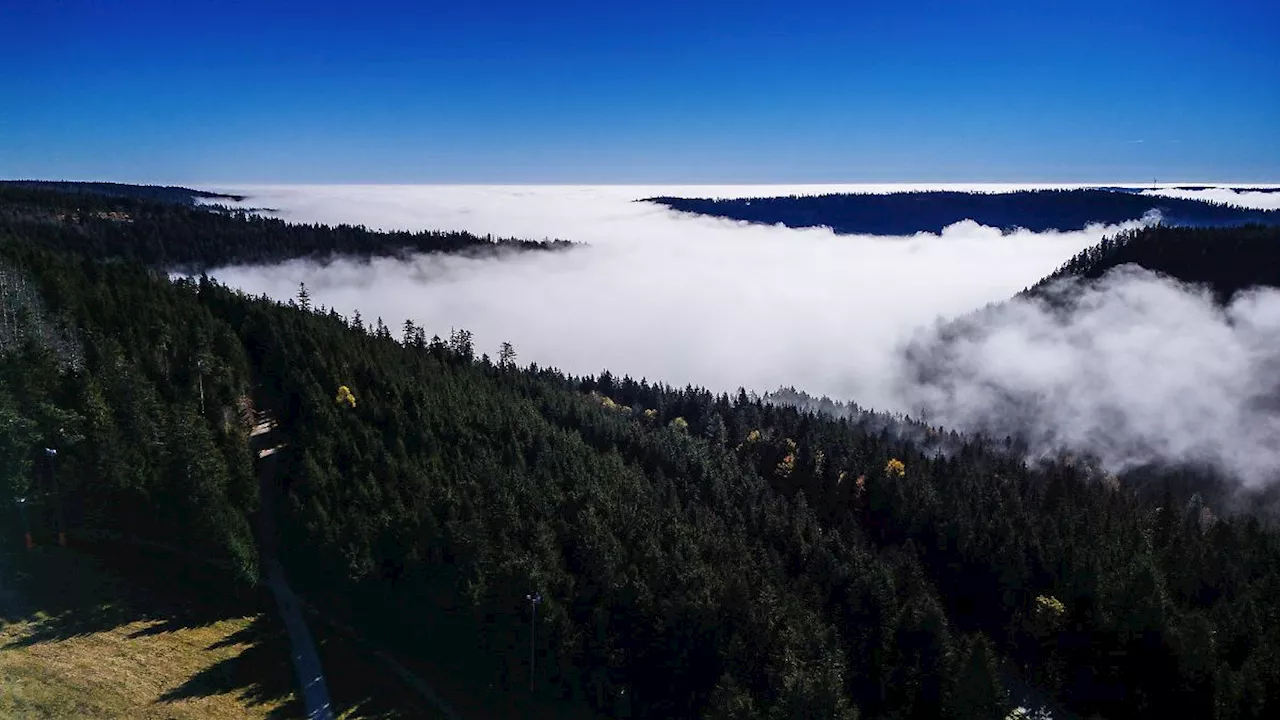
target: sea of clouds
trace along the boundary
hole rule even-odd
[[[726,391],[742,387],[763,392],[785,385],[883,410],[924,414],[947,427],[999,429],[1012,416],[1039,446],[1061,443],[1096,452],[1116,469],[1157,460],[1210,461],[1251,482],[1264,482],[1280,469],[1276,416],[1256,389],[1273,386],[1277,363],[1269,341],[1280,328],[1280,300],[1263,291],[1222,310],[1198,290],[1146,274],[1120,273],[1085,289],[1087,298],[1064,315],[1023,299],[990,313],[960,342],[942,342],[938,323],[1012,297],[1100,238],[1153,219],[1075,232],[1007,232],[966,221],[936,233],[897,237],[836,235],[823,228],[792,229],[684,214],[635,199],[654,196],[740,197],[939,188],[1000,192],[1029,185],[963,186],[223,186],[205,188],[247,194],[246,207],[274,207],[285,220],[353,224],[386,229],[456,229],[533,239],[558,238],[586,244],[565,253],[505,253],[495,257],[419,256],[409,260],[338,261],[323,266],[301,260],[268,267],[227,267],[210,275],[252,293],[287,299],[305,282],[314,302],[398,327],[408,318],[443,337],[454,327],[472,330],[478,351],[496,355],[500,342],[512,342],[520,360],[586,375],[602,371]],[[1272,203],[1276,194],[1241,193],[1244,203]]]
[[[1173,187],[1161,187],[1150,189],[1145,189],[1141,192],[1146,195],[1155,195],[1228,204],[1249,208],[1268,210],[1280,210],[1280,192],[1262,192],[1248,188],[1272,188],[1276,186],[1250,185],[1234,185],[1229,187],[1209,187],[1204,189],[1186,190]]]

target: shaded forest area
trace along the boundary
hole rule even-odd
[[[1248,223],[1280,224],[1280,211],[1257,210],[1210,202],[1143,195],[1100,189],[1069,190],[1027,190],[1004,193],[926,191],[879,194],[837,194],[759,198],[721,199],[659,197],[646,199],[675,210],[756,223],[781,224],[791,228],[828,227],[841,234],[909,235],[919,232],[939,233],[947,226],[967,219],[1009,232],[1019,227],[1036,232],[1080,230],[1092,223],[1115,224],[1136,220],[1153,211],[1160,212],[1164,225],[1221,226]]]
[[[561,240],[531,241],[508,238],[481,237],[462,231],[381,232],[350,225],[295,224],[257,214],[210,206],[190,207],[178,203],[128,197],[93,195],[82,189],[72,192],[10,185],[0,187],[0,223],[10,229],[12,237],[44,247],[100,259],[142,263],[157,269],[195,273],[235,264],[271,264],[296,258],[325,262],[337,257],[364,259],[420,253],[478,253],[498,251],[555,250],[573,247],[573,243]]]
[[[281,556],[301,593],[394,650],[446,666],[461,687],[513,697],[513,715],[672,717],[1002,718],[1013,702],[1003,681],[1012,672],[1082,715],[1265,718],[1280,712],[1280,535],[1253,517],[1217,516],[1195,497],[1150,504],[1069,459],[1029,468],[1009,444],[916,426],[911,433],[763,401],[612,376],[580,377],[517,362],[516,347],[490,359],[463,330],[442,339],[410,322],[398,331],[312,307],[304,295],[289,304],[251,297],[204,278],[172,281],[125,250],[126,262],[104,263],[97,251],[126,244],[112,224],[33,221],[31,202],[0,213],[0,263],[39,292],[44,321],[77,334],[82,356],[32,334],[0,356],[0,502],[9,513],[18,494],[61,508],[67,532],[115,531],[218,559],[246,584],[257,576],[249,518],[258,506],[243,410],[251,393],[273,405],[287,439]],[[59,517],[49,509],[32,513],[37,534],[47,539]],[[528,593],[541,593],[533,668]],[[56,469],[42,451],[58,446]],[[1241,231],[1216,232],[1219,243]]]
[[[1227,188],[1222,188],[1236,193],[1253,192],[1270,194],[1280,192],[1280,188],[1274,187],[1231,187]],[[1214,186],[1178,186],[1173,189],[1194,191],[1213,190],[1220,189]]]
[[[171,186],[140,185],[104,182],[52,181],[33,180],[0,180],[0,191],[9,188],[19,188],[48,190],[71,194],[110,197],[119,197],[194,206],[201,200],[227,200],[239,202],[245,200],[246,196],[197,190],[183,187]]]
[[[1237,292],[1256,286],[1280,287],[1280,227],[1253,224],[1226,231],[1214,229],[1160,226],[1119,233],[1079,253],[1027,291],[1041,291],[1054,281],[1067,277],[1096,279],[1115,267],[1130,263],[1191,283],[1208,286],[1220,302],[1225,302]]]

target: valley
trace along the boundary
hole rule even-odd
[[[1011,710],[1009,687],[1033,687],[1070,713],[1115,717],[1188,711],[1207,716],[1273,696],[1268,659],[1280,640],[1269,623],[1279,538],[1260,510],[1199,492],[1196,465],[1174,461],[1152,478],[1150,468],[1112,468],[1080,446],[1031,455],[1027,440],[790,395],[677,386],[609,371],[575,375],[522,359],[520,344],[489,355],[467,330],[424,321],[397,327],[321,305],[322,286],[304,286],[286,300],[247,293],[207,275],[170,274],[183,257],[172,250],[143,265],[135,249],[150,241],[144,223],[48,223],[51,209],[81,202],[24,190],[6,200],[0,244],[8,274],[40,294],[40,317],[20,312],[0,363],[0,417],[12,464],[3,492],[42,500],[29,520],[44,545],[64,524],[71,538],[124,534],[204,560],[235,593],[260,593],[254,513],[270,512],[278,529],[278,557],[295,592],[317,611],[306,620],[314,633],[331,621],[427,674],[459,710],[495,702],[510,717],[713,715],[769,707],[784,715],[993,717]],[[1140,228],[1064,263],[1057,276],[1102,277],[1108,265],[1134,261],[1175,276],[1200,247],[1232,247],[1219,266],[1187,264],[1222,295],[1269,280],[1275,228],[1172,229]],[[276,418],[279,503],[263,504],[242,399],[252,393]],[[152,201],[94,196],[90,208],[142,218],[170,211]],[[237,239],[263,221],[213,210],[186,210],[242,230],[208,236]],[[338,707],[342,673],[319,641],[321,660]],[[271,662],[288,679],[288,658],[277,633]],[[41,447],[59,447],[56,487]],[[329,246],[284,243],[280,252],[308,254]],[[526,596],[541,595],[535,632]],[[583,247],[545,256],[570,264]],[[386,247],[384,236],[369,230],[368,247]]]

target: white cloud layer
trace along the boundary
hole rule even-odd
[[[794,230],[677,213],[632,199],[663,193],[728,195],[788,192],[794,188],[546,187],[320,187],[250,189],[247,204],[282,208],[291,220],[360,223],[382,228],[450,228],[539,239],[557,237],[590,244],[567,253],[523,253],[493,259],[423,256],[406,263],[383,258],[370,264],[338,262],[322,268],[302,261],[269,268],[227,268],[212,273],[223,281],[256,293],[289,298],[304,281],[315,300],[346,314],[357,308],[369,321],[379,316],[396,328],[408,317],[445,337],[453,326],[473,330],[478,348],[493,355],[502,341],[513,342],[522,359],[579,373],[596,373],[603,369],[678,384],[693,383],[727,391],[742,386],[765,391],[786,383],[884,408],[895,405],[885,380],[894,372],[892,348],[914,330],[941,315],[958,314],[1018,292],[1109,231],[1101,228],[1069,233],[1009,234],[966,221],[941,233],[899,237],[837,236],[824,229]]]
[[[1145,190],[1142,194],[1223,203],[1248,208],[1266,210],[1280,210],[1280,192],[1269,192],[1249,191],[1248,188],[1253,186],[1240,186],[1208,188],[1201,190],[1182,190],[1169,187]],[[1276,185],[1259,185],[1258,188],[1276,187]]]
[[[995,306],[944,330],[946,341],[933,329],[921,333],[907,354],[911,371],[898,380],[901,400],[945,426],[988,430],[998,436],[1020,433],[1030,441],[1034,453],[1051,453],[1061,448],[1088,449],[1114,471],[1160,461],[1212,464],[1253,485],[1273,481],[1280,469],[1280,306],[1280,291],[1266,287],[1240,294],[1225,308],[1217,306],[1209,293],[1131,265],[1118,268],[1094,283],[1066,280],[1051,290],[1055,300],[1024,298]]]
[[[923,388],[906,383],[903,345],[943,317],[956,317],[1015,294],[1118,227],[1092,227],[1081,232],[1004,233],[969,221],[909,237],[837,236],[824,229],[787,229],[677,213],[633,199],[657,195],[737,197],[842,191],[885,192],[904,186],[574,187],[540,186],[306,186],[209,188],[247,193],[247,206],[280,208],[285,219],[400,229],[457,229],[534,239],[561,238],[590,244],[565,253],[518,253],[483,259],[440,256],[398,260],[226,268],[210,273],[230,285],[284,299],[305,281],[315,302],[399,327],[407,317],[444,337],[456,326],[474,331],[477,350],[494,356],[501,341],[513,342],[521,361],[592,375],[602,371],[733,392],[739,385],[762,392],[786,385],[891,411],[929,410],[930,418],[955,428],[989,426],[1003,409],[995,397],[1019,395],[1037,442],[1077,442],[1119,466],[1152,457],[1211,459],[1253,479],[1280,466],[1274,415],[1250,409],[1259,369],[1274,361],[1258,343],[1278,330],[1275,297],[1263,294],[1241,301],[1224,315],[1195,292],[1148,277],[1125,276],[1092,291],[1079,314],[1063,320],[1024,302],[1003,309]],[[911,188],[1002,190],[1025,186],[921,186]]]

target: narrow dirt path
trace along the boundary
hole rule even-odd
[[[278,451],[281,446],[275,430],[276,422],[266,413],[255,413],[255,423],[251,435],[251,447],[255,453],[261,505],[257,519],[257,530],[261,565],[264,577],[275,598],[281,618],[286,626],[292,649],[292,658],[309,720],[334,720],[332,705],[318,655],[311,635],[302,616],[302,604],[288,585],[283,569],[277,558],[277,537],[274,522],[274,505],[279,491],[278,476]]]

